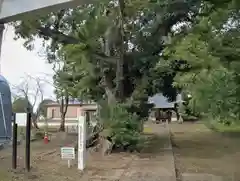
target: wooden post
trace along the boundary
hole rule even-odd
[[[15,169],[17,168],[17,132],[18,126],[14,121],[13,128],[13,133],[12,148],[12,168]]]
[[[25,165],[28,172],[30,171],[30,147],[31,131],[31,112],[28,112],[27,115],[26,131],[26,141],[25,156]]]

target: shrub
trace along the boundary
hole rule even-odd
[[[115,148],[118,148],[126,150],[132,149],[131,150],[137,149],[136,148],[140,140],[141,124],[141,122],[139,118],[136,114],[133,114],[128,112],[126,107],[122,104],[117,104],[113,105],[107,106],[102,107],[101,112],[100,110],[100,115],[103,122],[104,130],[104,137],[109,138],[114,144]]]
[[[44,137],[44,132],[40,130],[35,131],[37,132],[33,131],[32,133],[32,137],[31,140],[33,141],[42,140]]]

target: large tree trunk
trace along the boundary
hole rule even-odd
[[[124,76],[123,69],[125,53],[126,48],[125,47],[125,38],[126,40],[124,29],[124,11],[125,7],[124,0],[119,0],[119,12],[120,16],[119,21],[120,39],[121,45],[120,43],[119,52],[119,56],[120,54],[118,61],[117,59],[116,76],[116,96],[120,102],[121,101],[122,101],[124,97],[124,87],[123,82]]]
[[[35,129],[39,129],[39,127],[37,123],[37,120],[32,118],[32,124]]]
[[[65,132],[65,115],[61,115],[61,123],[59,129],[59,131],[64,132]]]
[[[108,104],[108,105],[112,105],[111,104],[116,102],[116,99],[114,95],[111,90],[107,87],[105,87],[105,92],[107,96]]]
[[[111,104],[116,102],[116,98],[114,94],[113,87],[111,80],[110,81],[106,73],[102,73],[104,74],[102,81],[102,83],[104,87],[106,96],[107,96],[108,104],[108,105],[112,105]]]
[[[65,132],[65,118],[67,111],[68,107],[69,97],[68,93],[64,93],[67,95],[63,96],[65,95],[62,95],[61,100],[60,110],[61,118],[61,123],[59,129],[59,131],[64,132]]]
[[[39,129],[39,127],[37,123],[37,122],[39,115],[39,111],[36,112],[38,113],[34,113],[30,114],[32,115],[31,119],[33,128],[38,129]]]

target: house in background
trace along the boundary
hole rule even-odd
[[[69,101],[69,102],[65,118],[66,122],[71,123],[71,122],[76,123],[76,122],[78,119],[78,118],[82,113],[84,111],[96,112],[98,107],[96,103],[91,101],[87,102],[82,102],[74,100]],[[47,110],[47,119],[52,122],[59,122],[61,121],[60,104],[57,102],[51,102],[53,103],[46,104]]]
[[[176,101],[171,102],[169,101],[168,101],[167,97],[163,96],[163,94],[162,93],[158,93],[151,97],[149,97],[148,102],[155,105],[154,106],[153,109],[150,115],[150,119],[161,119],[158,117],[163,117],[171,122],[172,114],[174,111],[174,107],[175,103],[178,103],[182,101],[182,97],[181,94],[178,94],[176,97]],[[164,113],[167,113],[166,116],[165,118]]]
[[[154,108],[165,109],[170,109],[174,108],[174,104],[179,102],[183,99],[182,98],[181,94],[177,94],[176,99],[177,100],[172,102],[168,101],[167,97],[163,96],[163,94],[162,93],[158,93],[151,97],[149,97],[148,102],[152,104],[154,104]]]

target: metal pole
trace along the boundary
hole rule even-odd
[[[30,145],[31,129],[31,113],[29,110],[27,113],[26,131],[26,143],[25,158],[25,165],[28,172],[30,171]]]
[[[1,72],[1,59],[2,47],[3,35],[5,27],[3,23],[0,23],[0,74]]]
[[[15,169],[17,168],[17,131],[18,127],[17,123],[14,122],[13,127],[13,133],[12,148],[12,168]]]

